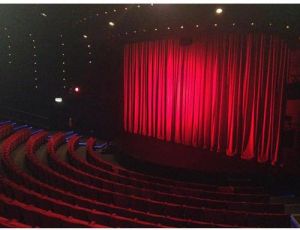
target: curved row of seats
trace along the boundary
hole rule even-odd
[[[202,194],[198,193],[198,197],[193,197],[193,194],[187,192],[184,194],[177,193],[171,190],[173,189],[166,187],[170,190],[160,192],[162,186],[157,187],[153,186],[152,188],[144,182],[136,181],[134,178],[133,180],[127,177],[117,175],[119,174],[109,172],[89,163],[77,155],[74,146],[78,144],[80,137],[75,135],[69,139],[68,146],[67,156],[70,163],[74,167],[79,170],[83,170],[88,173],[103,179],[108,180],[116,184],[121,183],[127,185],[127,187],[119,187],[118,190],[123,190],[126,192],[130,191],[129,194],[136,194],[136,189],[142,190],[141,194],[145,194],[148,196],[147,198],[168,202],[183,204],[191,206],[198,206],[214,208],[221,208],[231,210],[260,212],[277,213],[282,212],[282,206],[280,205],[262,203],[246,202],[237,202],[240,198],[240,194],[231,194],[230,198],[233,200],[236,196],[238,198],[235,201],[225,201],[224,194],[217,192],[219,193],[208,192],[209,196],[215,195],[213,196],[218,198],[215,199],[207,198],[207,192]],[[225,195],[229,195],[226,192]],[[133,190],[129,190],[133,188]]]
[[[90,137],[87,141],[87,161],[109,171],[116,172],[121,175],[130,177],[138,180],[139,179],[148,183],[153,183],[157,185],[164,186],[170,186],[174,189],[179,188],[183,189],[183,190],[187,188],[191,190],[203,189],[209,191],[215,191],[235,193],[256,194],[264,194],[264,188],[259,186],[222,186],[206,184],[188,182],[176,181],[171,179],[165,178],[149,175],[134,171],[128,170],[124,168],[117,165],[113,164],[98,157],[98,155],[93,148],[96,142],[96,138]]]
[[[30,137],[31,133],[29,129],[21,129],[6,139],[2,145],[1,160],[5,175],[0,176],[1,197],[0,195],[1,210],[16,209],[16,213],[1,211],[0,217],[16,219],[18,223],[32,226],[59,227],[67,226],[72,227],[98,227],[102,226],[117,227],[256,227],[289,227],[289,216],[283,213],[283,207],[279,205],[272,205],[268,203],[268,195],[261,193],[255,188],[232,187],[230,191],[220,191],[217,186],[190,183],[184,188],[184,182],[178,182],[177,186],[183,188],[172,192],[177,182],[170,179],[154,180],[152,176],[136,176],[130,177],[129,175],[143,175],[106,162],[112,168],[104,167],[97,163],[92,164],[91,159],[95,158],[104,162],[93,149],[95,143],[94,139],[89,139],[87,143],[87,159],[79,157],[77,151],[80,136],[75,135],[70,138],[67,144],[67,161],[61,158],[58,149],[65,144],[66,138],[65,133],[57,133],[51,136],[47,142],[48,133],[43,131],[35,134]],[[13,150],[27,139],[25,150],[25,165],[27,170],[23,172],[14,162],[10,155]],[[46,143],[48,163],[42,162],[36,154],[37,150]],[[34,216],[40,219],[47,218],[44,222],[33,222]],[[9,199],[15,201],[16,207],[7,205]],[[31,208],[31,219],[22,212],[28,212]],[[50,210],[50,215],[46,216],[42,215]],[[169,182],[165,185],[161,184],[164,180]],[[39,208],[41,217],[37,217]],[[194,191],[189,196],[188,191]]]

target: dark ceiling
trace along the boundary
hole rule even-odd
[[[2,27],[7,27],[26,32],[31,31],[43,37],[53,34],[63,33],[70,35],[70,39],[82,39],[83,34],[88,35],[88,39],[97,40],[110,40],[121,39],[127,41],[139,39],[144,39],[155,38],[161,36],[184,35],[198,33],[200,31],[217,30],[244,31],[246,30],[279,32],[293,39],[297,39],[300,35],[300,5],[290,4],[208,4],[139,4],[141,5],[133,4],[99,4],[95,5],[89,4],[56,4],[54,5],[32,4],[26,5],[0,5],[0,22]],[[217,15],[214,10],[218,7],[222,7],[223,11],[222,15]],[[111,28],[108,24],[109,21],[115,22],[115,26]],[[42,13],[48,15],[43,17]],[[288,30],[285,26],[289,26]]]

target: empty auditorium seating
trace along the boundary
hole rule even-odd
[[[283,213],[283,205],[272,205],[268,203],[269,196],[263,192],[262,187],[223,187],[216,185],[211,185],[179,182],[169,179],[154,177],[131,171],[103,160],[94,152],[95,139],[90,138],[87,142],[87,160],[78,156],[77,151],[78,144],[81,137],[76,135],[69,138],[67,145],[67,159],[60,158],[58,148],[65,145],[66,137],[65,133],[60,132],[53,134],[48,140],[48,132],[40,131],[31,136],[31,129],[23,128],[13,133],[12,129],[1,145],[1,163],[4,174],[0,176],[0,226],[9,227],[27,226],[38,227],[174,227],[289,227],[289,216]],[[11,152],[27,140],[24,150],[26,171],[20,168],[14,163]],[[41,146],[46,146],[48,163],[40,161],[37,154]],[[97,159],[94,163],[91,159]]]

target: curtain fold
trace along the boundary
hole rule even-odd
[[[159,139],[208,149],[212,151],[223,152],[230,156],[240,155],[242,159],[255,159],[259,162],[269,162],[273,164],[277,163],[279,152],[281,119],[286,78],[288,69],[289,50],[286,43],[274,35],[252,34],[224,34],[202,35],[190,45],[186,46],[181,45],[179,40],[164,40],[143,42],[127,44],[124,49],[124,130],[131,133],[154,137]]]

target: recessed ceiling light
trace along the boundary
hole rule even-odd
[[[137,33],[136,29],[135,31],[134,29],[133,33]]]
[[[38,88],[37,84],[36,86],[35,84],[35,88]]]
[[[64,53],[62,53],[62,56],[64,56]]]
[[[32,35],[30,32],[29,36],[31,37]]]
[[[253,26],[254,26],[254,22],[251,22],[250,25]]]
[[[219,25],[215,23],[214,26],[215,27],[217,27]]]
[[[184,28],[183,24],[180,28],[183,29]]]
[[[89,48],[92,46],[89,44],[86,46]]]
[[[233,21],[232,26],[235,26],[237,24],[234,22]]]
[[[125,6],[124,10],[128,10],[127,6],[126,8]]]
[[[140,5],[137,5],[138,8],[140,8]]]
[[[7,30],[6,26],[5,28],[4,26],[4,30]]]
[[[64,46],[64,43],[62,43],[61,46]]]
[[[200,26],[197,24],[196,27],[197,28]]]
[[[146,32],[146,29],[143,29],[143,32]]]
[[[46,17],[47,17],[47,14],[42,12],[41,15],[41,16]]]
[[[36,40],[32,40],[33,44],[35,41]]]
[[[108,14],[108,12],[106,11],[103,13]]]
[[[96,16],[99,16],[99,13],[96,13]]]
[[[290,29],[290,26],[288,25],[286,25],[286,29]]]
[[[108,23],[111,27],[115,26],[115,23],[111,21]]]
[[[172,28],[168,27],[166,28],[169,30]]]
[[[35,82],[36,81],[39,79],[35,78]]]
[[[272,26],[272,23],[270,21],[269,26]]]
[[[6,36],[9,38],[10,38],[10,35]]]
[[[90,64],[93,62],[90,60],[89,63]]]
[[[88,36],[84,34],[83,37],[83,38],[87,39],[88,37]]]
[[[155,28],[154,30],[157,31],[159,29]]]
[[[216,11],[217,14],[221,14],[223,12],[222,8],[217,8]]]
[[[10,52],[8,55],[9,56],[11,56]]]
[[[83,18],[84,21],[88,20],[86,19],[88,18]]]

